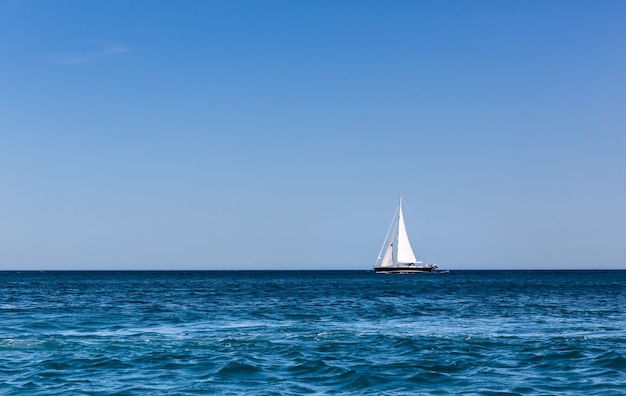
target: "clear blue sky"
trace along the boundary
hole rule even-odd
[[[418,231],[430,259],[445,269],[626,268],[626,2],[622,1],[70,1],[0,1],[0,269],[369,269],[373,265],[400,194],[404,195],[409,232]]]

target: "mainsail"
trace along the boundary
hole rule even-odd
[[[394,265],[393,260],[393,239],[391,239],[383,257],[382,256],[381,266],[386,267],[392,266]]]
[[[397,258],[396,260],[397,264],[404,264],[417,263],[417,260],[415,256],[409,241],[408,236],[405,225],[404,220],[402,209],[402,196],[400,199],[398,222],[397,247]]]

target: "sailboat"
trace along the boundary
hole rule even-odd
[[[437,269],[439,265],[433,264],[425,264],[416,258],[410,243],[406,229],[402,208],[402,196],[400,196],[400,202],[384,241],[375,264],[374,269],[376,273],[389,274],[402,274],[425,273],[430,273]],[[386,247],[384,255],[381,254]]]

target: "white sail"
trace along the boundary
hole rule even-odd
[[[382,259],[381,264],[382,267],[386,267],[393,266],[393,240],[391,240],[388,246]]]
[[[401,197],[400,204],[398,222],[397,249],[397,264],[404,264],[417,263],[417,260],[415,256],[409,241],[404,221],[402,209],[402,199]]]

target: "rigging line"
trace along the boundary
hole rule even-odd
[[[393,217],[382,245],[375,263],[374,265],[375,267],[378,262],[378,261],[382,259],[382,254],[383,250],[387,245],[388,239],[393,226],[396,219],[396,215],[398,214],[399,208],[398,206],[395,211]]]

